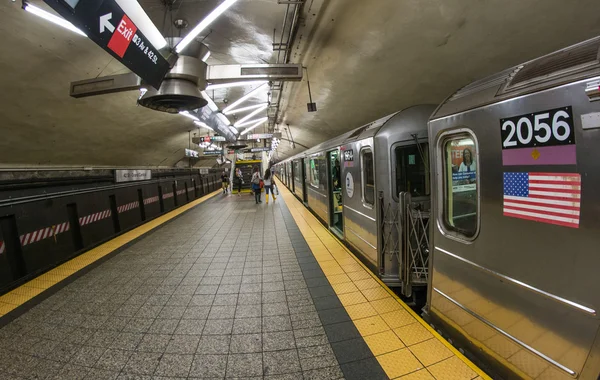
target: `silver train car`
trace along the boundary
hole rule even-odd
[[[597,379],[600,372],[600,275],[599,235],[600,227],[600,101],[600,39],[596,38],[512,68],[464,87],[445,101],[432,116],[429,125],[430,154],[432,167],[432,256],[427,317],[470,345],[473,352],[480,352],[503,369],[505,377],[544,379]]]
[[[413,296],[425,287],[427,300],[422,315],[453,343],[479,360],[496,379],[600,379],[600,275],[600,237],[600,157],[600,37],[511,68],[462,88],[437,107],[417,105],[342,135],[277,164],[280,179],[384,281],[405,296]]]
[[[362,261],[388,285],[397,288],[406,298],[421,296],[424,305],[429,267],[428,231],[430,200],[429,152],[427,140],[427,122],[436,105],[422,105],[409,108],[370,123],[325,142],[277,164],[277,170],[280,180],[334,233],[352,249]]]

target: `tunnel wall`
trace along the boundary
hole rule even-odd
[[[220,188],[220,173],[201,174],[197,170],[186,170],[152,171],[152,180],[116,184],[110,170],[102,170],[81,175],[74,173],[45,177],[37,175],[0,176],[0,295],[38,275],[112,238],[161,215]]]

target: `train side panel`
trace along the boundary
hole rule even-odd
[[[600,324],[597,313],[600,308],[600,257],[598,250],[600,223],[600,155],[600,102],[590,102],[585,90],[598,77],[568,84],[431,121],[429,130],[434,169],[435,222],[433,230],[434,260],[429,302],[431,315],[467,337],[513,373],[542,379],[597,378],[598,359],[592,360],[598,349],[596,338]]]

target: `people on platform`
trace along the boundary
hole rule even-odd
[[[236,168],[235,172],[235,176],[237,188],[237,192],[238,196],[241,196],[241,191],[243,183],[243,176],[242,172],[240,168]]]
[[[254,191],[256,204],[262,203],[261,198],[261,190],[260,184],[263,179],[262,178],[258,166],[254,166],[253,171],[252,179],[251,180],[252,190]]]
[[[274,183],[274,178],[271,171],[271,168],[267,168],[264,174],[264,186],[266,194],[265,196],[266,198],[266,204],[270,203],[269,202],[269,194],[272,193],[273,199],[274,202],[276,199],[274,188],[275,184]]]
[[[229,179],[227,173],[224,171],[221,176],[223,194],[226,194],[228,191]]]

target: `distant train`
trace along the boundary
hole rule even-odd
[[[438,106],[414,106],[361,127],[276,164],[281,181],[384,281],[406,297],[427,294],[423,316],[456,344],[476,356],[499,378],[566,379],[599,379],[600,369],[600,322],[597,311],[600,306],[600,154],[600,59],[600,38],[595,38],[509,69],[460,89]]]

